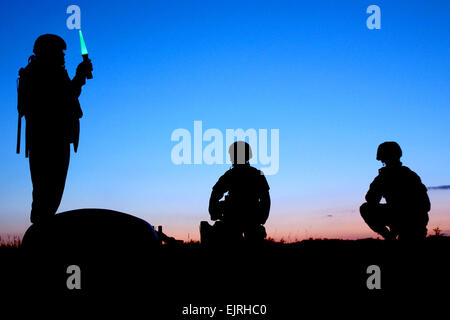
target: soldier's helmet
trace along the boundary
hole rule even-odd
[[[391,141],[387,142],[383,142],[383,143],[379,145],[376,158],[377,160],[385,162],[387,160],[398,160],[400,159],[402,155],[402,151],[398,143]]]
[[[233,164],[244,164],[248,162],[252,157],[252,151],[250,146],[247,142],[243,141],[237,141],[230,145],[229,149],[230,159]]]
[[[64,50],[67,48],[66,43],[62,38],[56,35],[50,34],[46,34],[39,36],[34,43],[33,52],[36,56],[50,54]]]

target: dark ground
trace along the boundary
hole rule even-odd
[[[77,306],[87,301],[94,302],[97,307],[104,301],[106,310],[111,311],[122,307],[131,310],[144,309],[156,319],[202,319],[207,317],[182,315],[183,306],[204,306],[213,305],[223,309],[229,304],[267,304],[267,314],[263,316],[234,316],[223,314],[216,315],[213,319],[298,319],[308,310],[319,314],[337,314],[362,303],[368,306],[366,311],[382,313],[384,304],[398,303],[399,297],[410,296],[421,300],[435,296],[449,299],[449,237],[429,237],[426,241],[418,244],[406,244],[369,239],[353,241],[331,240],[310,240],[292,244],[268,243],[263,248],[232,248],[216,250],[204,248],[194,243],[156,249],[151,252],[137,252],[131,248],[121,252],[31,252],[23,248],[0,248],[1,266],[0,280],[3,292],[22,301],[34,300],[61,301]],[[79,265],[81,270],[81,290],[68,290],[66,286],[67,267],[73,264]],[[369,290],[365,283],[369,276],[366,271],[369,265],[378,265],[381,270],[381,290]]]

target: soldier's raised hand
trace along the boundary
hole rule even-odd
[[[77,76],[82,76],[80,77],[86,78],[89,73],[93,71],[93,68],[92,63],[90,59],[85,59],[87,60],[83,60],[77,67],[76,72]]]

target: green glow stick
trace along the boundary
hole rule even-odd
[[[79,29],[79,33],[81,48],[81,52],[83,59],[83,61],[88,61],[88,53],[84,39],[82,33],[81,29]],[[91,72],[90,72],[86,75],[87,79],[92,79],[92,77],[93,77]]]
[[[81,29],[79,29],[79,33],[81,48],[81,54],[83,55],[87,55],[88,53],[85,42],[83,36]]]

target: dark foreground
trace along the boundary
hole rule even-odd
[[[284,244],[270,243],[260,248],[232,248],[215,250],[189,244],[151,249],[147,253],[132,247],[120,251],[108,250],[92,252],[67,252],[61,249],[51,251],[20,248],[0,248],[1,262],[0,281],[4,292],[27,305],[26,301],[65,302],[76,308],[88,301],[104,311],[112,311],[123,308],[129,311],[143,310],[149,319],[270,319],[301,318],[306,311],[338,315],[364,302],[371,312],[383,312],[384,303],[393,304],[403,300],[404,296],[412,296],[420,300],[434,296],[449,297],[449,263],[447,258],[450,242],[447,237],[432,237],[420,244],[406,244],[369,239],[354,241],[324,240],[303,241],[295,244]],[[67,284],[68,277],[67,268],[76,264],[80,269],[81,289],[68,289]],[[374,264],[380,268],[380,289],[368,289],[367,282],[369,275],[366,268]],[[196,307],[216,307],[216,315],[196,315]],[[247,305],[246,315],[235,315],[239,305]],[[262,312],[261,305],[265,305],[265,315],[253,314]],[[183,311],[192,313],[184,316]]]

